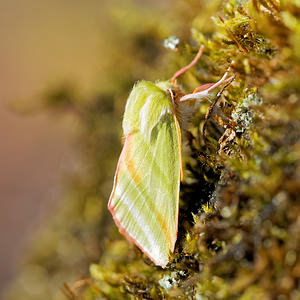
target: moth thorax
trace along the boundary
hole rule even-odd
[[[188,101],[180,102],[180,98],[184,96],[184,94],[179,88],[173,87],[175,88],[172,88],[173,99],[175,106],[175,113],[178,121],[181,128],[182,129],[186,130],[188,127],[195,110],[195,101],[196,100],[192,99]]]
[[[181,90],[180,88],[176,87],[172,87],[171,92],[172,90],[172,96],[173,100],[176,104],[179,103],[180,98],[184,96],[184,94]]]

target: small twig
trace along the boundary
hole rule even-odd
[[[68,285],[67,283],[64,283],[62,288],[61,289],[64,294],[67,298],[72,300],[76,299],[76,295],[75,294],[72,290]]]
[[[67,290],[63,287],[61,287],[61,290],[64,295],[67,299],[73,300],[74,299],[72,295],[69,294]]]
[[[90,288],[94,289],[97,292],[105,299],[109,299],[109,297],[98,287],[88,279],[86,279],[87,284],[91,287]]]
[[[234,36],[230,29],[226,26],[224,21],[222,17],[220,16],[218,16],[219,20],[224,24],[226,30],[229,34],[231,37],[235,42],[238,46],[241,51],[245,54],[247,54],[247,52],[241,45]]]
[[[218,93],[216,97],[210,106],[206,114],[206,115],[203,127],[202,133],[204,140],[205,143],[206,141],[206,130],[208,123],[208,121],[211,117],[215,107],[219,100],[221,96],[224,91],[232,82],[235,78],[235,76],[232,76],[231,80],[226,83]]]
[[[84,285],[88,285],[90,288],[94,290],[99,294],[105,299],[109,299],[107,295],[98,287],[89,279],[85,279],[85,278],[77,281],[73,284],[73,288],[77,290],[78,289],[84,286]]]

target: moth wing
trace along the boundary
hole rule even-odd
[[[143,132],[138,130],[130,133],[126,136],[125,141],[118,163],[117,169],[114,180],[114,186],[110,198],[108,206],[121,232],[131,240],[157,264],[163,267],[168,263],[169,257],[169,251],[173,252],[177,236],[179,195],[181,164],[181,155],[180,134],[178,124],[174,114],[168,113],[160,117],[156,125],[152,128],[150,141]]]

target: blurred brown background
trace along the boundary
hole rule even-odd
[[[171,0],[158,1],[142,0],[92,0],[80,1],[58,0],[49,1],[43,0],[0,0],[0,138],[1,142],[0,153],[0,229],[1,245],[0,268],[0,295],[4,288],[18,271],[19,266],[27,246],[37,230],[59,202],[66,174],[77,168],[76,143],[74,143],[74,119],[47,112],[41,103],[46,91],[61,85],[74,87],[86,99],[98,92],[100,78],[106,78],[104,69],[111,68],[108,57],[113,57],[112,50],[122,55],[122,49],[126,52],[129,45],[122,43],[117,48],[112,46],[118,44],[118,37],[111,39],[111,33],[115,34],[109,22],[111,13],[118,21],[117,32],[120,39],[127,41],[126,34],[121,30],[131,32],[130,27],[140,23],[139,12],[134,9],[139,6],[144,15],[148,17],[145,28],[156,28],[154,33],[150,30],[147,34],[155,34],[166,27],[163,22],[158,26],[149,7],[170,8]],[[132,61],[127,59],[124,53],[124,60],[127,73],[126,60],[133,71]],[[150,64],[148,60],[140,70],[148,66],[151,72]],[[109,78],[101,81],[107,83],[108,89],[111,83]],[[135,72],[131,77],[140,78],[140,74]],[[141,36],[141,47],[147,47]],[[167,24],[176,24],[172,21],[172,15]],[[168,16],[165,12],[155,17]],[[122,71],[116,68],[115,75]],[[127,20],[133,21],[126,25]],[[106,90],[102,83],[101,89]],[[127,6],[131,8],[127,11]]]
[[[105,77],[106,57],[111,55],[112,48],[109,39],[109,18],[109,13],[113,12],[116,18],[127,20],[127,11],[123,9],[133,2],[147,12],[147,7],[170,7],[170,1],[133,0],[129,1],[123,0],[92,0],[80,1],[58,0],[49,1],[43,0],[0,0],[0,138],[1,142],[0,153],[0,229],[1,245],[0,268],[0,295],[4,288],[18,271],[18,267],[26,248],[34,234],[58,203],[62,187],[63,175],[77,167],[75,144],[72,139],[74,119],[62,118],[41,108],[41,100],[45,92],[62,84],[70,84],[86,98],[96,93],[100,77]],[[137,16],[138,12],[133,11]]]
[[[100,17],[103,12],[101,1],[95,1],[91,0],[81,1],[56,0],[52,1],[38,0],[1,0],[0,5],[0,136],[1,143],[0,152],[0,227],[1,245],[0,268],[0,293],[16,271],[18,260],[32,231],[36,230],[43,218],[52,207],[58,197],[61,175],[73,167],[72,157],[74,156],[70,135],[70,124],[59,119],[41,112],[31,112],[24,115],[19,112],[31,110],[34,101],[38,100],[39,94],[47,85],[54,85],[59,81],[70,80],[87,93],[91,92],[91,86],[95,85],[96,75],[100,71],[99,64],[99,51]],[[19,113],[15,112],[16,106]]]

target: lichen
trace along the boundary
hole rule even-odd
[[[251,106],[257,105],[261,105],[262,104],[262,100],[257,94],[253,93],[254,94],[249,94],[236,106],[235,110],[231,115],[233,119],[237,124],[236,128],[236,132],[244,132],[245,130],[249,130],[250,127],[253,122],[253,118],[255,117],[255,111],[252,110]]]

